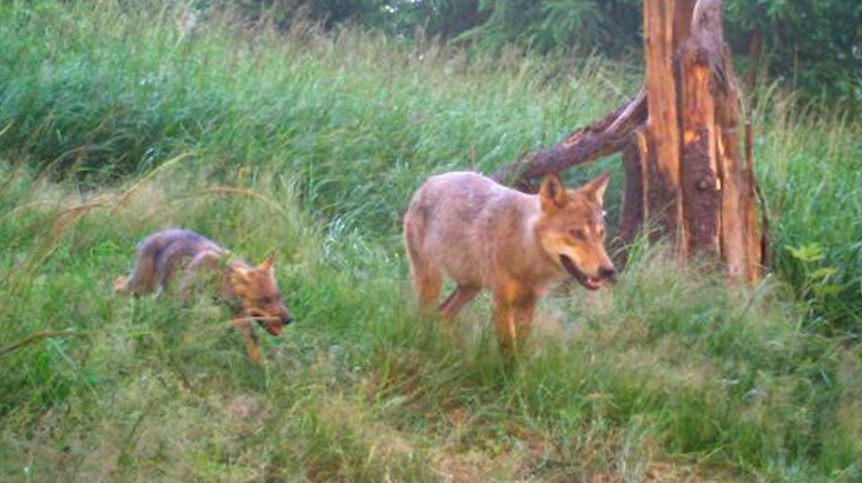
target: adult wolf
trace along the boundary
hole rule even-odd
[[[567,189],[557,174],[544,177],[538,195],[525,194],[503,186],[480,174],[469,172],[452,172],[431,177],[415,194],[404,219],[404,236],[416,293],[422,308],[429,311],[439,297],[444,275],[452,279],[458,287],[438,308],[443,318],[451,318],[484,288],[493,292],[493,319],[504,350],[511,351],[529,332],[535,305],[557,281],[568,273],[588,289],[595,290],[614,277],[616,271],[604,248],[605,231],[603,201],[609,178],[607,173],[576,190]]]
[[[216,291],[220,300],[231,306],[238,318],[234,324],[243,337],[248,355],[252,359],[260,359],[261,355],[258,341],[251,324],[255,320],[271,335],[279,336],[283,327],[291,322],[287,307],[283,303],[274,275],[274,254],[270,254],[259,266],[253,267],[228,252],[216,243],[191,230],[170,229],[158,232],[148,237],[138,247],[135,267],[128,278],[117,278],[114,282],[114,292],[139,296],[154,292],[158,285],[161,290],[166,290],[171,280],[177,276],[178,268],[183,270],[180,282],[180,292],[184,298],[188,298],[193,288],[204,275],[216,281]]]

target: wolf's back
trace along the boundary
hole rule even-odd
[[[182,261],[204,251],[214,251],[221,254],[224,250],[220,246],[202,235],[190,230],[176,229],[170,229],[153,234],[142,242],[139,248],[139,256],[153,256],[155,264],[156,278],[161,279],[172,272],[176,265]]]
[[[203,236],[193,231],[180,229],[169,229],[152,234],[141,242],[138,247],[135,266],[128,279],[118,279],[115,283],[115,290],[119,292],[126,292],[138,295],[143,295],[153,292],[157,285],[166,286],[174,274],[177,265],[201,252],[210,251],[223,254],[223,249],[215,243]]]
[[[411,203],[405,219],[405,232],[408,249],[412,251],[414,262],[436,265],[456,281],[486,286],[494,258],[494,254],[510,243],[518,244],[523,235],[521,227],[530,203],[523,194],[507,188],[479,174],[468,172],[453,172],[432,177],[418,190]]]

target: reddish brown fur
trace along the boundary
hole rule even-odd
[[[257,339],[252,329],[252,322],[256,321],[272,335],[279,335],[286,324],[290,323],[291,318],[280,294],[274,274],[274,254],[270,254],[258,267],[252,267],[231,255],[215,243],[196,233],[186,230],[166,230],[152,235],[143,241],[138,250],[136,266],[129,278],[117,278],[114,283],[115,292],[138,296],[152,293],[158,284],[164,291],[181,267],[183,272],[180,290],[183,297],[187,299],[203,275],[215,280],[219,297],[233,307],[237,318],[234,324],[241,332],[249,355],[253,360],[261,357]]]
[[[279,335],[285,322],[290,322],[290,317],[281,297],[274,274],[274,258],[271,254],[260,266],[252,268],[240,263],[235,262],[229,266],[227,277],[230,282],[232,295],[239,300],[243,307],[242,312],[247,316],[263,318],[262,324],[272,335]]]

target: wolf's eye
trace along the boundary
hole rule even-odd
[[[586,238],[584,231],[581,229],[571,229],[570,232],[571,236],[575,238],[575,239],[582,240]]]

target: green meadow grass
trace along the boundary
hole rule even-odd
[[[680,269],[669,263],[662,247],[634,246],[632,261],[614,290],[591,294],[567,285],[542,303],[528,351],[512,366],[501,358],[488,324],[488,300],[479,298],[451,329],[416,315],[400,244],[399,221],[410,194],[430,173],[453,169],[495,170],[528,150],[551,144],[573,128],[603,115],[637,87],[637,73],[593,59],[566,61],[508,52],[498,58],[469,58],[457,50],[350,30],[322,34],[312,23],[278,33],[265,24],[244,25],[229,13],[203,12],[195,29],[183,28],[184,4],[171,2],[39,2],[0,4],[0,311],[0,352],[36,334],[29,344],[0,354],[0,481],[627,481],[860,481],[862,477],[862,353],[854,342],[859,326],[862,220],[860,127],[839,117],[824,119],[791,110],[783,95],[764,89],[751,111],[756,125],[758,170],[770,205],[774,274],[752,290],[733,289],[695,265]],[[265,365],[246,360],[239,337],[228,328],[230,314],[204,297],[186,307],[171,297],[132,300],[111,295],[111,282],[128,271],[139,239],[168,225],[194,228],[254,262],[275,248],[278,276],[295,323],[279,338],[264,337]],[[574,183],[609,165],[620,188],[620,173],[614,161],[572,173]],[[608,210],[618,214],[620,189],[615,190]]]

